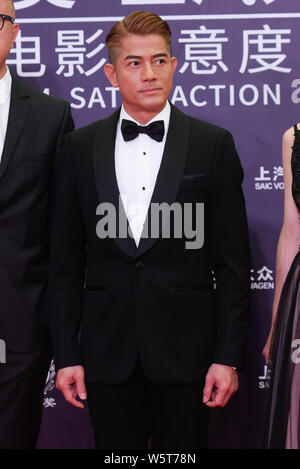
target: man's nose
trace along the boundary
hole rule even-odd
[[[152,81],[156,79],[157,77],[154,68],[151,63],[145,63],[143,67],[143,71],[142,76],[143,81]]]

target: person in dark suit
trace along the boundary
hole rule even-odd
[[[153,448],[207,448],[209,408],[225,405],[238,387],[237,368],[242,368],[248,317],[250,282],[250,259],[247,222],[242,187],[243,171],[230,133],[222,128],[189,117],[168,102],[177,61],[171,54],[171,32],[168,24],[155,14],[147,12],[134,12],[113,27],[106,39],[111,61],[104,69],[113,87],[119,87],[123,100],[123,106],[107,118],[71,133],[67,137],[56,191],[57,207],[54,218],[48,296],[58,386],[67,401],[80,408],[84,406],[80,399],[87,399],[94,430],[96,448],[147,448],[149,436]],[[128,230],[124,229],[124,219],[129,224]]]
[[[43,303],[48,271],[49,233],[49,222],[53,208],[51,193],[51,179],[62,134],[74,128],[68,104],[35,91],[12,77],[6,65],[6,59],[20,28],[14,23],[15,13],[12,0],[0,0],[0,227],[0,342],[5,345],[0,365],[0,448],[34,448],[38,437],[42,411],[43,391],[51,356],[49,326],[46,320],[46,312]]]

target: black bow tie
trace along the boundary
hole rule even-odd
[[[124,141],[130,141],[136,138],[140,133],[144,133],[150,136],[150,137],[160,143],[163,139],[165,130],[164,127],[164,120],[159,121],[155,121],[147,126],[141,126],[130,120],[122,119],[121,129]]]

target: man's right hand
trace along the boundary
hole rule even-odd
[[[77,366],[67,367],[58,370],[56,380],[56,387],[63,393],[65,400],[74,406],[83,409],[85,405],[77,399],[79,398],[86,401],[87,395],[84,379],[84,370],[83,366]]]

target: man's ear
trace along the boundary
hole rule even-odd
[[[118,83],[115,66],[112,64],[105,64],[104,69],[104,71],[108,79],[112,85],[112,86],[116,88],[119,86]]]
[[[15,23],[14,25],[13,23],[12,39],[12,41],[11,48],[12,48],[14,44],[16,39],[19,32],[19,24]]]
[[[172,57],[171,62],[172,62],[173,74],[175,73],[178,63],[177,59],[176,57]]]

